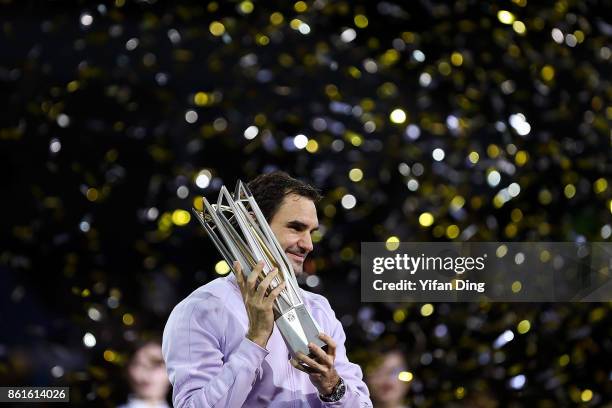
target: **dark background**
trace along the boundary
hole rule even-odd
[[[612,214],[610,44],[609,1],[503,2],[456,1],[372,2],[163,2],[159,1],[71,2],[23,2],[2,0],[0,6],[0,173],[3,177],[0,260],[0,385],[70,385],[74,404],[111,406],[123,401],[127,392],[122,373],[132,342],[160,335],[171,308],[194,289],[216,277],[215,266],[220,258],[197,222],[176,225],[182,210],[190,210],[198,196],[215,197],[219,188],[279,168],[320,188],[325,196],[318,211],[323,233],[306,268],[321,279],[309,289],[326,295],[346,329],[351,357],[366,367],[372,347],[404,346],[414,378],[408,400],[415,406],[443,406],[453,403],[470,405],[471,395],[488,394],[502,406],[604,406],[610,396],[610,304],[435,304],[433,313],[424,317],[420,304],[365,304],[359,302],[360,243],[396,237],[403,241],[610,241]],[[498,350],[492,344],[506,329],[515,332],[515,340]],[[509,124],[514,114],[523,114],[531,128],[526,134]],[[210,185],[199,189],[194,180],[203,169],[210,173]],[[520,186],[520,194],[505,201],[499,199],[513,182]],[[408,115],[404,123],[391,122],[390,113],[399,107]],[[498,13],[504,9],[525,26],[505,24]],[[526,384],[518,390],[509,386],[516,375],[526,375]],[[302,133],[312,142],[299,150],[292,141]],[[340,200],[349,193],[356,198],[355,208],[344,208]],[[532,329],[520,335],[515,328],[521,320],[529,320]],[[431,226],[420,225],[419,215],[428,212],[435,218]],[[224,35],[212,35],[212,22],[223,23]],[[97,338],[94,348],[83,345],[85,332]],[[259,132],[251,141],[243,133],[254,124]],[[431,158],[436,147],[446,152],[441,162]],[[492,171],[500,173],[499,184],[486,181]],[[360,169],[364,178],[351,180],[349,170]],[[198,113],[194,124],[185,120],[188,110]],[[181,185],[189,190],[186,198],[177,195]],[[282,23],[270,18],[273,12],[282,13]]]

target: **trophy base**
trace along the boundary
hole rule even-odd
[[[313,357],[308,347],[308,343],[311,342],[326,350],[327,345],[322,340],[318,338],[319,330],[316,324],[304,305],[301,304],[288,311],[276,319],[277,326],[290,352],[293,357],[300,351],[309,357]]]

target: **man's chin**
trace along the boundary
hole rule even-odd
[[[303,271],[303,263],[299,263],[293,260],[294,259],[289,259],[290,263],[295,274],[297,276],[301,275]]]
[[[303,264],[297,265],[294,263],[292,264],[293,270],[296,276],[298,276],[302,274],[303,270]]]
[[[286,251],[285,254],[292,267],[293,270],[296,276],[301,274],[303,272],[304,258],[306,257],[301,257],[294,254],[290,252]]]

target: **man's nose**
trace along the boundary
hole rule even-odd
[[[311,252],[313,250],[313,246],[312,239],[309,232],[305,232],[302,236],[298,242],[299,247],[307,253]]]

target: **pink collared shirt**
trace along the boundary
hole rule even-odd
[[[170,381],[173,386],[173,405],[178,408],[193,407],[281,407],[285,408],[312,407],[372,407],[368,390],[362,379],[362,372],[359,366],[348,361],[344,344],[346,336],[329,303],[323,296],[300,290],[307,308],[322,330],[333,338],[337,345],[335,368],[346,384],[346,393],[338,402],[328,403],[322,401],[307,375],[291,366],[289,352],[276,326],[265,349],[247,339],[248,320],[244,304],[234,276],[230,274],[198,288],[174,308],[164,329],[162,349]]]

